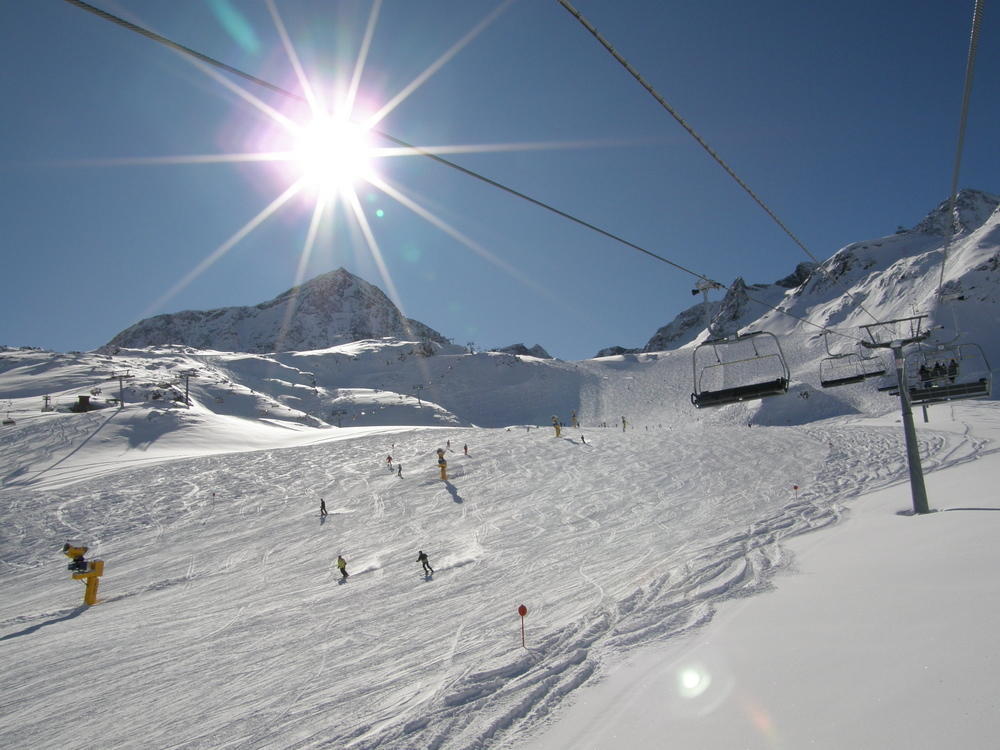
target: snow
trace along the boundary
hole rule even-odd
[[[955,407],[955,421],[937,425],[937,429],[970,430],[971,452],[927,476],[927,489],[937,513],[912,517],[908,483],[865,494],[850,504],[850,521],[825,532],[791,539],[784,545],[795,561],[774,579],[775,588],[755,598],[726,601],[710,626],[675,641],[643,648],[612,668],[601,683],[578,692],[571,707],[524,749],[629,747],[775,748],[993,747],[1000,722],[994,685],[997,666],[993,629],[998,616],[995,536],[1000,530],[1000,504],[991,485],[1000,471],[1000,458],[993,447],[1000,436],[1000,414],[992,403]]]
[[[666,358],[635,357],[611,363],[598,400],[629,416],[628,429],[586,422],[555,439],[551,427],[372,427],[317,430],[287,419],[283,427],[197,408],[171,410],[147,402],[82,414],[59,412],[18,419],[0,447],[4,530],[0,552],[7,596],[0,603],[0,647],[7,652],[0,742],[11,748],[67,743],[88,747],[348,747],[352,748],[661,747],[665,736],[694,747],[771,747],[778,736],[787,746],[886,747],[900,736],[916,747],[940,747],[947,738],[980,747],[997,730],[989,699],[995,519],[983,510],[909,517],[901,430],[891,412],[773,426],[705,421],[642,411]],[[1000,508],[989,495],[1000,417],[995,402],[936,407],[920,434],[932,506]],[[87,609],[59,551],[63,540],[86,544],[106,565],[98,606]],[[680,666],[702,664],[712,681],[700,696],[668,697]],[[449,481],[440,481],[434,450],[448,443]],[[437,572],[426,581],[415,558],[421,548]],[[786,419],[807,401],[790,395],[767,403],[787,404]],[[345,555],[351,579],[340,585],[333,561]],[[521,648],[517,606],[525,603],[527,648]],[[401,479],[384,466],[388,453],[404,465]],[[706,678],[684,671],[692,695]],[[325,521],[317,516],[320,496],[331,511]],[[494,401],[489,382],[481,382],[481,399]],[[924,693],[934,709],[913,710]]]

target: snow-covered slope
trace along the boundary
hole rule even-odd
[[[963,333],[968,340],[995,340],[991,331],[1000,321],[1000,212],[1000,198],[982,191],[964,190],[957,195],[952,219],[948,215],[949,201],[943,202],[911,230],[901,230],[893,235],[847,245],[818,267],[805,263],[799,265],[794,273],[772,285],[746,285],[741,278],[734,281],[721,301],[709,302],[712,337],[722,337],[744,330],[764,330],[814,341],[803,357],[792,355],[796,360],[818,360],[826,350],[816,332],[825,327],[840,329],[855,341],[862,335],[859,326],[926,313],[928,327],[943,327],[940,338],[954,338]],[[706,313],[702,303],[683,311],[675,320],[658,330],[643,351],[674,349],[704,337]],[[949,239],[949,227],[957,228],[957,234]],[[844,341],[836,341],[838,349],[844,350]],[[991,345],[990,350],[1000,356],[1000,351]]]
[[[144,401],[85,413],[35,413],[3,427],[0,457],[0,565],[7,595],[0,601],[0,646],[9,656],[1,681],[0,743],[15,748],[71,744],[84,747],[399,748],[515,748],[542,726],[566,698],[639,646],[672,643],[707,626],[722,603],[766,590],[789,561],[781,541],[835,523],[856,495],[899,482],[906,474],[901,432],[892,421],[857,419],[774,427],[649,421],[649,375],[663,360],[637,357],[607,363],[599,397],[629,417],[626,422],[565,427],[559,440],[550,428],[361,428],[317,430],[298,424],[211,414],[197,406],[162,410]],[[921,428],[925,469],[956,467],[992,449],[976,428],[944,430]],[[70,579],[59,550],[65,540],[87,545],[106,565],[98,607],[80,607],[81,585]],[[484,378],[478,398],[502,412],[507,396]],[[426,579],[415,560],[418,548],[428,553],[436,574]],[[332,561],[344,554],[351,577],[341,585]],[[440,481],[435,451],[444,449],[450,479]],[[526,648],[521,647],[517,607],[526,604]],[[385,455],[403,464],[402,477],[386,468]],[[319,497],[325,498],[330,516],[318,517]]]
[[[141,321],[116,335],[102,350],[112,352],[118,348],[135,348],[180,344],[205,349],[259,353],[326,348],[363,339],[389,337],[447,343],[440,333],[417,321],[405,318],[381,290],[341,268],[287,291],[271,300],[252,307],[234,307],[205,311],[190,311],[160,315]]]
[[[492,351],[510,354],[528,356],[544,359],[551,359],[551,356],[541,345],[537,344],[530,348],[522,343],[518,343],[509,346],[496,349]]]

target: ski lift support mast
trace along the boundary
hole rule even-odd
[[[179,377],[184,379],[185,386],[184,403],[189,406],[191,405],[189,394],[189,382],[191,377],[197,377],[198,373],[198,369],[188,369],[179,373]]]
[[[119,380],[119,409],[124,408],[124,382],[126,379],[130,379],[134,377],[129,370],[119,370],[112,373],[111,378]]]
[[[707,279],[701,278],[696,284],[696,288],[692,290],[692,295],[702,294],[705,317],[705,327],[709,337],[711,337],[711,326],[710,311],[708,297],[708,291],[716,289],[724,289],[725,287],[720,283]]]
[[[872,349],[880,348],[891,349],[894,359],[902,414],[910,480],[913,509],[915,514],[925,514],[930,512],[927,498],[908,389],[905,379],[905,359],[902,353],[902,347],[922,341],[930,335],[930,331],[921,331],[920,322],[926,315],[912,317],[861,326],[873,341],[861,341],[864,347]],[[910,322],[911,336],[907,338],[895,338],[890,341],[879,341],[874,329],[888,325],[900,324]]]

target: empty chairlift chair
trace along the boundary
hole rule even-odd
[[[922,344],[906,357],[906,372],[910,402],[914,405],[924,405],[964,399],[987,398],[991,395],[992,375],[989,363],[981,347],[973,343],[953,344],[933,345]]]
[[[879,377],[885,375],[887,370],[883,359],[876,355],[864,355],[857,351],[852,351],[836,353],[831,349],[829,335],[836,331],[824,330],[824,342],[828,356],[820,362],[820,383],[823,388],[829,388],[859,383],[869,378]]]
[[[832,355],[822,360],[820,364],[820,383],[823,388],[829,388],[858,383],[870,378],[879,377],[886,375],[887,369],[883,360],[879,357],[864,357],[857,353],[847,353],[836,355]]]
[[[790,373],[776,336],[768,332],[752,332],[728,338],[705,341],[694,350],[693,359],[694,391],[691,395],[692,404],[698,408],[718,406],[787,393],[790,380]]]

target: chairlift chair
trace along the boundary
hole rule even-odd
[[[694,391],[691,395],[692,404],[697,408],[718,406],[787,393],[790,380],[790,372],[776,335],[769,332],[758,331],[721,339],[708,340],[696,347],[693,354]]]
[[[914,405],[923,405],[975,398],[989,398],[992,388],[992,374],[989,363],[981,347],[977,343],[952,343],[932,345],[923,344],[906,357],[906,372],[910,402]]]
[[[880,357],[864,357],[857,353],[846,353],[838,355],[833,355],[822,360],[820,364],[820,383],[823,388],[827,388],[859,383],[867,379],[884,376],[887,372],[884,362]]]
[[[863,382],[865,375],[862,369],[860,358],[857,354],[847,353],[838,355],[833,355],[823,359],[820,364],[820,383],[823,388],[830,388]]]
[[[829,331],[824,330],[824,342],[828,356],[820,362],[820,383],[823,388],[830,388],[859,383],[867,379],[885,375],[887,370],[883,360],[876,356],[864,356],[858,352],[848,352],[834,353],[830,348],[828,336]]]
[[[867,356],[863,353],[859,353],[862,371],[865,379],[880,377],[887,375],[889,369],[884,358],[880,355],[876,354],[872,354]]]

